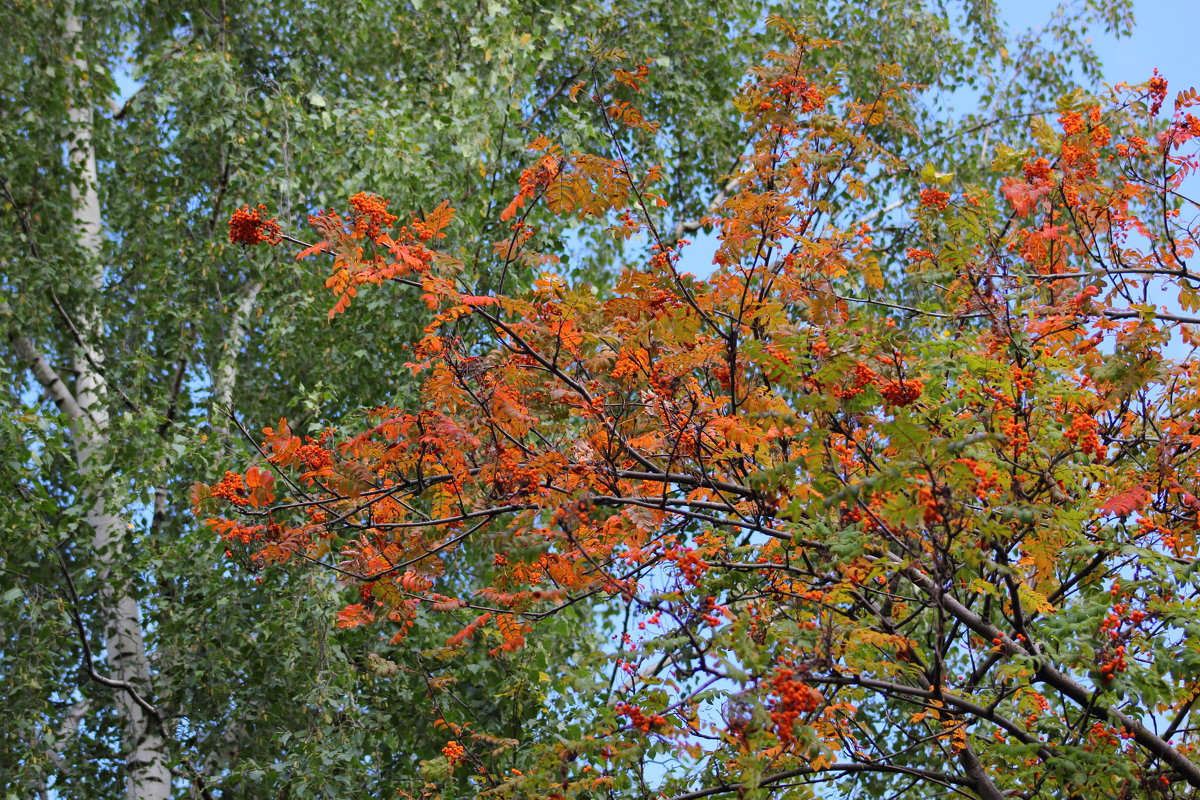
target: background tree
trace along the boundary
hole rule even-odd
[[[654,62],[641,107],[665,122],[656,138],[617,137],[633,158],[662,162],[676,230],[686,234],[722,191],[745,141],[729,104],[739,76],[767,39],[761,4],[440,4],[429,8],[380,2],[20,2],[4,6],[0,113],[5,404],[4,518],[2,619],[10,638],[0,649],[6,699],[0,769],[6,791],[88,797],[279,792],[280,796],[353,796],[415,781],[411,754],[437,754],[443,738],[407,724],[407,703],[426,682],[421,665],[404,661],[400,679],[379,680],[392,666],[365,657],[374,644],[354,630],[326,639],[328,579],[272,573],[232,584],[214,541],[184,514],[183,486],[240,447],[219,409],[231,402],[254,419],[290,414],[298,432],[318,434],[317,414],[335,421],[364,398],[400,399],[415,385],[401,373],[372,369],[417,331],[421,317],[397,294],[375,293],[333,324],[320,323],[320,277],[271,251],[250,258],[227,240],[226,218],[237,206],[264,201],[288,221],[365,188],[429,211],[448,198],[488,241],[508,231],[499,218],[535,130],[579,148],[605,146],[609,131],[590,106],[570,101],[571,87],[589,77],[593,46],[625,48],[631,71],[646,58]],[[898,61],[911,71],[970,58],[1001,76],[1004,38],[989,7],[972,3],[944,8],[884,3],[864,17],[852,6],[810,9],[847,41],[844,76],[857,95],[875,91],[877,62]],[[514,731],[531,720],[543,688],[534,658],[522,672],[484,659],[471,685],[455,695],[482,715],[496,716],[495,695]],[[586,272],[611,264],[620,248],[576,231],[572,221],[549,218],[542,232]],[[893,135],[897,152],[917,145],[914,132],[948,115],[944,99],[967,73],[952,68],[936,84]],[[586,630],[566,622],[544,658],[568,659]],[[1064,77],[1047,71],[1030,97],[1055,95]],[[462,259],[481,274],[497,263],[486,250]],[[1073,35],[1063,42],[1067,60],[1090,58]],[[527,281],[537,270],[515,263],[512,281]],[[1083,4],[1082,19],[1111,13]],[[118,84],[138,87],[118,104]],[[1108,20],[1127,25],[1125,5]]]
[[[641,233],[655,244],[605,291],[545,269],[527,294],[482,293],[456,243],[453,212],[445,205],[396,227],[378,199],[312,218],[317,237],[299,256],[331,259],[332,316],[354,312],[358,289],[393,283],[417,292],[431,314],[406,368],[425,377],[419,404],[375,409],[362,428],[320,441],[294,435],[283,420],[268,427],[255,463],[193,493],[213,530],[254,565],[319,562],[357,593],[337,621],[398,643],[452,614],[462,627],[433,652],[439,681],[453,681],[481,655],[514,665],[543,642],[541,625],[592,608],[609,610],[618,642],[563,666],[550,683],[549,731],[500,748],[487,720],[439,708],[429,723],[447,737],[441,756],[424,761],[425,797],[812,796],[831,781],[843,796],[1191,798],[1200,787],[1193,712],[1198,660],[1194,615],[1200,471],[1195,462],[1197,292],[1189,268],[1198,229],[1181,215],[1181,182],[1198,168],[1196,90],[1179,91],[1161,123],[1168,85],[1160,76],[1104,98],[1068,93],[1028,148],[998,147],[996,191],[931,171],[912,205],[921,245],[907,251],[904,273],[936,299],[914,307],[872,298],[889,274],[869,224],[839,225],[830,199],[872,175],[905,167],[878,142],[888,131],[878,109],[903,107],[900,69],[881,66],[872,98],[854,99],[808,57],[832,44],[773,16],[791,46],[757,70],[737,98],[751,143],[736,172],[736,189],[710,218],[723,240],[708,281],[677,270],[681,242],[665,242],[657,169],[614,157],[570,151],[538,136],[503,219],[517,222],[492,248],[505,261],[553,264],[530,221],[558,214],[593,220],[618,240]],[[629,103],[647,76],[619,67],[585,90],[602,113],[642,137],[658,133]],[[490,555],[490,567],[472,573],[461,566],[467,553]],[[259,222],[241,229],[247,243],[270,231]],[[1165,356],[1173,338],[1184,357]]]

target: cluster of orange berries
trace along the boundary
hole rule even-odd
[[[264,533],[268,530],[266,525],[241,526],[234,525],[221,533],[222,540],[246,545],[264,538]],[[233,558],[233,553],[226,549],[225,554],[227,558]],[[278,531],[279,527],[275,524],[274,528]]]
[[[1025,178],[1028,182],[1032,183],[1036,180],[1045,180],[1049,179],[1051,171],[1051,166],[1046,158],[1039,158],[1035,161],[1023,164],[1023,171]]]
[[[686,582],[693,586],[697,584],[709,568],[708,563],[698,556],[695,550],[686,548],[679,549],[669,548],[663,552],[664,560],[673,561]]]
[[[1091,414],[1079,414],[1074,417],[1070,426],[1064,433],[1064,438],[1073,443],[1077,444],[1081,452],[1085,455],[1090,455],[1097,459],[1103,459],[1106,455],[1106,448],[1101,441],[1098,433],[1099,423]]]
[[[921,396],[924,386],[923,382],[917,379],[909,379],[905,380],[889,380],[879,386],[880,393],[889,404],[898,407],[904,407],[912,404]]]
[[[770,714],[775,735],[785,747],[789,745],[795,740],[794,727],[796,720],[803,714],[812,712],[818,708],[822,699],[821,695],[811,687],[803,682],[795,679],[795,671],[789,666],[781,666],[771,681],[772,693],[777,696],[770,701]]]
[[[1116,147],[1117,154],[1123,157],[1128,157],[1137,154],[1144,155],[1147,151],[1148,143],[1144,138],[1136,136],[1131,136],[1127,138],[1128,144],[1118,144]]]
[[[945,209],[948,204],[950,197],[950,193],[932,188],[926,188],[920,192],[920,204],[925,207],[937,210]]]
[[[465,748],[455,740],[451,740],[442,748],[442,752],[452,766],[462,760],[465,753]]]
[[[934,254],[929,250],[921,248],[908,248],[906,251],[906,256],[909,261],[913,262],[917,262],[928,259],[931,260],[934,258]]]
[[[378,237],[384,227],[390,228],[393,223],[397,220],[397,216],[387,212],[386,207],[391,202],[376,195],[370,195],[364,192],[359,192],[348,200],[356,215],[354,226],[355,232],[366,236],[371,239]]]
[[[444,238],[446,235],[435,230],[423,221],[413,217],[410,223],[410,225],[406,227],[411,229],[411,234],[422,243],[434,238]]]
[[[864,363],[860,362],[854,365],[852,383],[848,388],[842,389],[834,388],[834,395],[841,399],[851,399],[861,394],[870,386],[876,385],[880,376]]]
[[[1000,428],[1001,432],[1008,440],[1009,445],[1015,455],[1021,455],[1028,449],[1029,441],[1028,431],[1022,423],[1015,417],[1001,424]]]
[[[1064,143],[1061,148],[1060,160],[1063,165],[1075,168],[1075,173],[1078,177],[1085,178],[1096,177],[1098,170],[1097,164],[1094,159],[1084,159],[1089,153],[1088,146]],[[1072,206],[1079,205],[1079,188],[1074,182],[1064,183],[1062,188],[1065,201]]]
[[[959,458],[953,462],[965,466],[978,479],[975,488],[975,496],[983,501],[991,490],[998,488],[999,484],[997,477],[993,474],[983,465],[973,459],[965,458]]]
[[[1034,372],[1031,370],[1026,371],[1018,367],[1013,367],[1010,372],[1010,377],[1013,387],[1019,391],[1028,392],[1032,390],[1034,385]]]
[[[711,627],[717,627],[720,623],[720,618],[716,613],[728,614],[727,607],[718,605],[715,598],[711,596],[706,596],[703,600],[701,606],[701,618]]]
[[[1103,660],[1099,665],[1099,670],[1101,679],[1107,682],[1112,680],[1116,673],[1124,672],[1127,667],[1125,656],[1126,649],[1124,645],[1118,645],[1113,649],[1111,657]]]
[[[295,458],[309,470],[314,472],[332,465],[332,455],[324,445],[328,435],[323,433],[319,440],[308,436],[304,445],[297,449]]]
[[[548,186],[559,173],[561,162],[555,155],[545,154],[532,167],[523,170],[519,178],[519,195],[527,198],[535,196],[537,191]]]
[[[1078,112],[1068,112],[1059,117],[1059,122],[1063,129],[1064,133],[1069,136],[1083,132],[1086,126],[1082,117]]]
[[[1038,693],[1034,693],[1034,701],[1037,706],[1037,710],[1033,711],[1026,717],[1025,721],[1026,727],[1033,727],[1037,722],[1042,714],[1049,710],[1049,702],[1046,697]]]
[[[249,504],[246,487],[242,475],[227,470],[221,480],[213,486],[211,492],[213,497],[221,498],[236,506],[245,506]]]
[[[1149,615],[1138,609],[1131,610],[1128,605],[1119,599],[1123,596],[1119,582],[1114,582],[1109,592],[1111,597],[1118,601],[1113,604],[1111,613],[1101,622],[1100,631],[1114,646],[1111,652],[1106,649],[1098,660],[1099,671],[1103,681],[1111,681],[1116,674],[1125,671],[1127,667],[1125,646],[1118,643],[1130,635],[1132,626],[1140,625]],[[1130,628],[1123,628],[1126,622],[1130,623]]]
[[[1100,125],[1100,109],[1093,106],[1088,112],[1088,118],[1091,122],[1091,147],[1102,148],[1112,141],[1112,133],[1106,125]],[[1063,143],[1060,156],[1063,166],[1070,167],[1079,162],[1088,153],[1087,144],[1076,138],[1072,144]],[[1058,124],[1062,125],[1063,132],[1068,138],[1087,131],[1087,125],[1080,113],[1068,112],[1058,118]],[[1097,173],[1096,163],[1090,162],[1078,170],[1079,175],[1092,179]],[[1065,186],[1063,191],[1074,190],[1074,186]]]
[[[1165,526],[1156,524],[1150,520],[1143,518],[1140,522],[1139,539],[1150,534],[1157,533],[1161,536],[1162,545],[1168,548],[1178,556],[1180,553],[1182,543],[1179,536],[1171,529]]]
[[[1152,98],[1151,117],[1156,116],[1159,112],[1167,94],[1168,81],[1158,73],[1157,67],[1155,68],[1152,77],[1148,83],[1150,97]]]
[[[664,726],[667,722],[664,716],[658,714],[646,715],[639,706],[626,703],[620,703],[615,706],[615,710],[618,715],[629,718],[631,725],[635,728],[647,733],[653,728]]]
[[[1108,726],[1101,722],[1095,722],[1089,730],[1089,737],[1091,745],[1096,745],[1116,747],[1120,746],[1122,740],[1133,738],[1133,733],[1125,729]],[[1086,747],[1089,751],[1092,747]]]
[[[924,507],[923,518],[924,523],[928,526],[942,523],[946,520],[941,512],[941,505],[931,486],[923,485],[918,490],[918,504]]]
[[[265,205],[259,204],[256,209],[251,210],[247,204],[233,213],[228,221],[229,233],[229,241],[234,244],[255,245],[265,242],[274,245],[279,244],[282,239],[282,232],[275,218],[268,220],[263,217],[266,211]]]

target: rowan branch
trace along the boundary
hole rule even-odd
[[[1000,640],[1002,647],[1011,653],[1019,653],[1037,663],[1033,678],[1049,685],[1084,709],[1094,718],[1104,721],[1115,721],[1132,734],[1136,742],[1178,772],[1189,785],[1200,790],[1200,767],[1138,721],[1116,709],[1093,703],[1094,693],[1057,669],[1044,657],[1030,652],[1022,645],[969,609],[948,593],[941,590],[927,574],[915,567],[903,567],[905,574],[935,602],[973,631],[989,641]]]

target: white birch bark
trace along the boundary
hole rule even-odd
[[[216,413],[220,414],[230,406],[237,373],[237,359],[246,330],[246,324],[264,284],[260,281],[253,281],[242,287],[235,300],[233,309],[228,324],[227,333],[222,343],[212,375],[212,402]],[[222,423],[219,428],[223,430],[227,427]]]
[[[74,356],[75,385],[74,398],[78,413],[74,418],[72,445],[77,465],[90,497],[86,519],[93,531],[93,545],[99,564],[99,603],[105,638],[105,656],[110,678],[128,683],[144,695],[150,694],[150,668],[138,606],[119,567],[131,527],[112,507],[105,476],[110,422],[101,350],[96,346],[105,333],[97,301],[103,286],[103,231],[94,142],[92,105],[87,96],[87,64],[77,41],[82,28],[72,6],[68,8],[66,33],[73,60],[68,71],[70,141],[69,157],[74,173],[72,188],[74,234],[79,251],[85,257],[94,293],[93,303],[85,303],[78,321],[82,342]],[[121,716],[127,773],[126,792],[127,800],[168,800],[172,782],[162,725],[124,691],[113,693]]]

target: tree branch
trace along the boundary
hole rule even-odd
[[[100,675],[95,669],[93,656],[79,609],[79,598],[70,572],[60,551],[56,549],[55,553],[60,570],[66,581],[70,604],[68,611],[74,623],[84,654],[83,664],[88,675],[95,682],[106,687],[126,692],[131,699],[148,714],[161,723],[162,718],[157,709],[141,696],[135,687],[125,681],[116,680]]]
[[[848,762],[831,764],[824,769],[819,770],[812,767],[802,767],[780,772],[762,779],[755,784],[745,783],[728,783],[675,796],[670,800],[694,800],[715,795],[736,792],[741,793],[757,788],[766,787],[796,777],[830,772],[855,773],[871,772],[901,774],[912,776],[947,786],[974,786],[971,782],[962,778],[930,770],[896,765]]]

